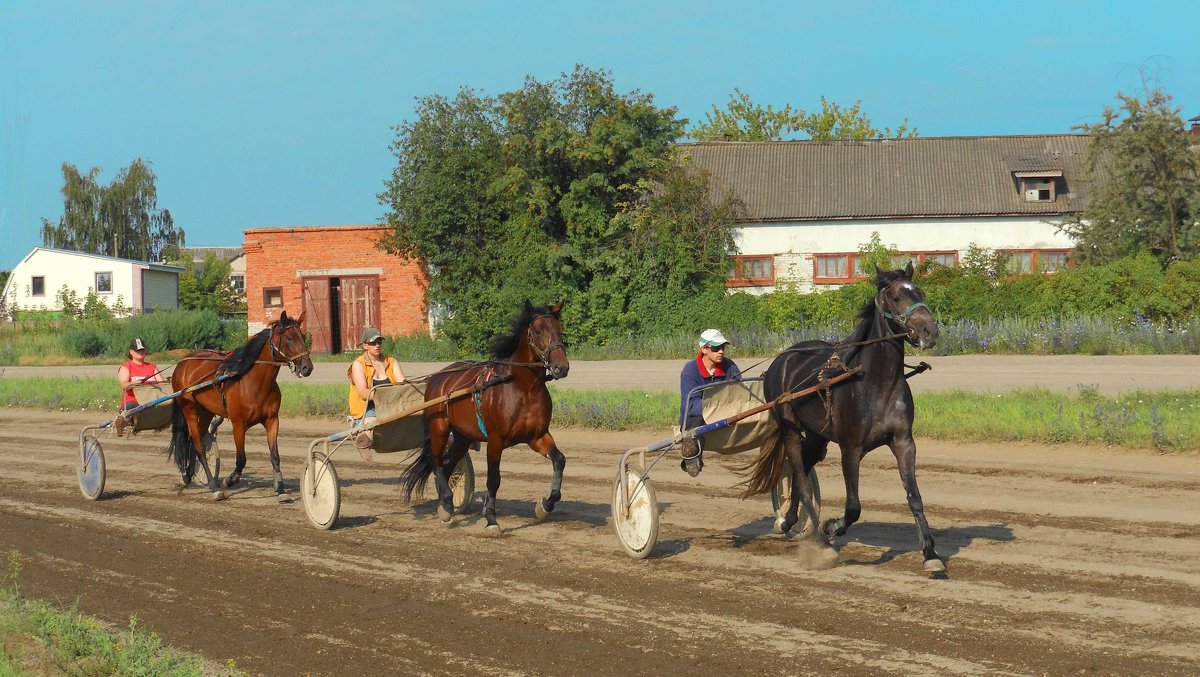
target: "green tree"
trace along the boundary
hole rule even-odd
[[[1077,127],[1093,136],[1085,162],[1086,178],[1090,185],[1087,205],[1082,214],[1065,219],[1061,229],[1076,240],[1075,257],[1081,263],[1109,263],[1146,249],[1165,267],[1171,261],[1195,258],[1200,240],[1200,157],[1185,129],[1179,108],[1171,105],[1171,97],[1156,88],[1147,92],[1144,99],[1119,93],[1120,109],[1105,106],[1102,122]]]
[[[917,136],[916,129],[909,129],[906,119],[895,132],[889,128],[876,129],[861,109],[861,101],[846,109],[822,96],[820,112],[805,112],[788,104],[777,110],[770,105],[764,107],[753,102],[747,94],[735,88],[724,111],[714,105],[703,121],[692,126],[687,136],[698,141],[726,140],[731,141],[780,141],[801,133],[817,141],[842,140],[860,140],[876,138],[904,138]]]
[[[138,159],[119,171],[117,177],[107,186],[101,186],[97,181],[101,168],[94,168],[82,175],[74,165],[65,162],[62,167],[64,182],[62,190],[64,201],[63,215],[57,224],[43,218],[42,236],[45,246],[144,261],[160,261],[178,251],[185,241],[184,230],[176,228],[168,210],[157,208],[156,178],[148,162]]]
[[[695,196],[682,187],[705,176],[689,173],[671,151],[684,126],[673,108],[657,108],[651,94],[616,92],[609,73],[580,67],[550,83],[527,78],[522,88],[492,98],[464,87],[454,99],[432,95],[419,101],[414,119],[399,125],[392,149],[399,162],[379,197],[393,231],[382,243],[387,251],[421,260],[430,278],[427,301],[446,316],[441,331],[465,348],[479,350],[526,297],[535,302],[565,300],[564,319],[576,339],[605,340],[631,328],[635,299],[658,290],[622,286],[612,276],[657,265],[666,269],[685,259],[708,272],[702,275],[723,277],[723,265],[712,265],[707,238],[691,241],[680,231],[670,250],[678,257],[668,265],[662,256],[646,257],[642,244],[663,234],[647,212],[669,195]],[[727,208],[715,208],[716,219],[700,222],[728,232]],[[695,293],[696,276],[681,275],[680,293]]]
[[[873,281],[876,268],[883,270],[890,270],[895,268],[894,262],[900,252],[895,244],[884,245],[878,231],[872,231],[869,241],[858,246],[859,258],[858,265],[860,270],[866,273]],[[852,274],[858,271],[848,271]]]
[[[229,283],[231,264],[217,256],[212,252],[208,252],[201,266],[197,266],[192,257],[185,255],[177,255],[171,264],[187,269],[179,276],[179,298],[180,310],[210,310],[220,314],[225,314],[245,311],[245,304]]]

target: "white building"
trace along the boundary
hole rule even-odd
[[[727,287],[760,295],[786,283],[803,292],[816,291],[867,277],[857,266],[858,250],[877,231],[882,245],[893,246],[916,263],[931,258],[945,265],[958,266],[971,246],[1008,253],[1015,272],[1052,272],[1070,264],[1069,254],[1075,242],[1057,229],[1065,217],[1082,212],[1087,193],[1080,169],[1090,138],[1085,135],[942,137],[834,142],[797,141],[752,143],[714,142],[683,144],[698,166],[712,174],[719,193],[731,192],[741,200],[748,214],[734,234],[738,253]]]
[[[178,308],[179,276],[185,269],[175,266],[41,247],[35,247],[12,271],[4,288],[2,297],[9,309],[58,311],[62,310],[58,300],[59,292],[64,286],[75,293],[82,302],[92,290],[110,307],[122,305],[137,313]]]

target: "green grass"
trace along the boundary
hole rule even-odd
[[[1026,389],[997,394],[966,392],[927,393],[916,398],[915,436],[930,439],[986,441],[1021,441],[1056,444],[1108,445],[1166,451],[1200,449],[1200,390],[1137,392],[1109,398],[1086,386],[1073,393],[1059,393],[1041,389]],[[550,387],[555,404],[554,422],[555,426],[613,430],[632,429],[664,432],[676,423],[678,415],[678,397],[674,392],[560,390]],[[63,411],[94,411],[98,421],[114,415],[120,395],[108,378],[60,378],[0,379],[0,406]],[[343,428],[347,406],[345,385],[282,382],[282,416],[328,419],[331,433]]]
[[[8,554],[7,569],[0,582],[0,675],[38,675],[57,674],[87,676],[116,675],[145,675],[185,677],[219,674],[246,675],[230,660],[223,671],[215,670],[200,656],[177,651],[165,646],[157,635],[140,626],[135,616],[131,618],[127,630],[112,632],[96,619],[77,612],[60,610],[42,601],[25,599],[20,593],[18,581],[23,562],[17,550]]]

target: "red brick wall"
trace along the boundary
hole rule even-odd
[[[428,331],[424,292],[428,281],[415,261],[386,254],[375,247],[375,241],[387,230],[382,225],[266,228],[244,230],[245,278],[249,334],[253,335],[278,316],[280,309],[264,308],[263,289],[281,287],[283,297],[283,309],[297,318],[303,310],[302,282],[296,271],[331,271],[332,276],[343,276],[347,270],[379,269],[381,332],[390,337]]]

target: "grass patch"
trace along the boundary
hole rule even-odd
[[[132,617],[126,630],[113,632],[98,620],[74,611],[59,610],[44,602],[21,597],[18,581],[22,563],[20,552],[14,550],[8,554],[6,571],[0,581],[0,675],[159,675],[177,677],[213,675],[245,675],[232,660],[222,669],[215,669],[199,655],[185,653],[164,646],[159,636],[139,626],[136,617]]]
[[[915,436],[932,439],[986,441],[1021,441],[1054,444],[1106,445],[1167,451],[1200,449],[1200,390],[1133,392],[1110,398],[1099,394],[1095,387],[1080,385],[1076,392],[1061,393],[1040,389],[1026,389],[994,394],[959,391],[922,394],[916,398]],[[561,390],[549,388],[554,402],[554,425],[605,430],[640,429],[665,431],[677,423],[679,400],[674,392]],[[98,378],[60,378],[0,379],[0,406],[59,411],[95,411],[98,421],[114,415],[121,395],[110,380]],[[329,419],[331,433],[341,429],[347,413],[347,386],[339,384],[309,384],[287,381],[281,383],[283,416]]]

